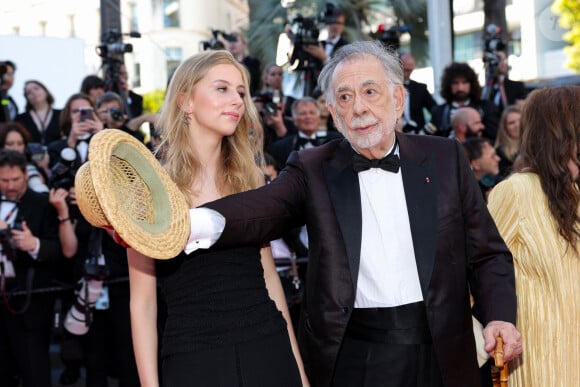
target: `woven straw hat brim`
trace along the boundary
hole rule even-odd
[[[108,227],[102,223],[107,222],[129,246],[149,257],[160,259],[174,258],[185,248],[189,235],[190,226],[188,205],[182,193],[152,154],[143,144],[129,134],[113,129],[106,129],[92,137],[89,147],[89,161],[77,173],[75,183],[79,208],[89,223],[99,227]]]

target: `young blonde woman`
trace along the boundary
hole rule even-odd
[[[142,386],[157,386],[161,383],[168,386],[297,386],[307,384],[283,293],[269,248],[257,246],[242,246],[226,250],[211,249],[187,255],[183,253],[168,261],[156,261],[128,249],[131,295],[131,315],[134,347]],[[249,141],[249,131],[259,129],[259,119],[250,97],[247,71],[227,51],[207,51],[189,58],[176,71],[169,86],[160,118],[156,126],[162,130],[164,138],[160,146],[161,162],[193,207],[226,195],[251,189],[263,184],[265,178],[254,162],[255,147]],[[167,305],[167,315],[160,341],[157,340],[157,296]],[[158,351],[160,355],[161,373],[158,369]]]

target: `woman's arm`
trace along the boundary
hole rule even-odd
[[[264,272],[265,283],[270,297],[275,303],[278,309],[282,314],[286,322],[293,353],[295,357],[301,376],[303,386],[309,386],[309,384],[304,368],[293,327],[284,292],[280,280],[279,276],[276,270],[270,247],[261,249],[261,260]]]
[[[130,247],[127,251],[129,267],[130,291],[130,301],[131,321],[133,345],[140,381],[143,387],[159,387],[158,366],[157,313],[155,267],[154,260],[141,254]]]

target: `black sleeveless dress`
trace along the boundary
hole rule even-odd
[[[301,386],[299,373],[291,348],[285,321],[267,292],[258,248],[254,246],[223,250],[199,250],[189,255],[184,253],[173,259],[165,261],[156,261],[157,276],[161,297],[168,308],[161,341],[162,381],[164,386]]]

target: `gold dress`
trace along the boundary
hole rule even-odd
[[[509,387],[580,387],[580,257],[565,241],[558,232],[556,224],[548,208],[547,199],[541,187],[539,177],[532,173],[517,173],[494,187],[489,197],[489,209],[503,238],[513,255],[518,303],[517,326],[523,337],[523,353],[521,357],[510,362]]]

